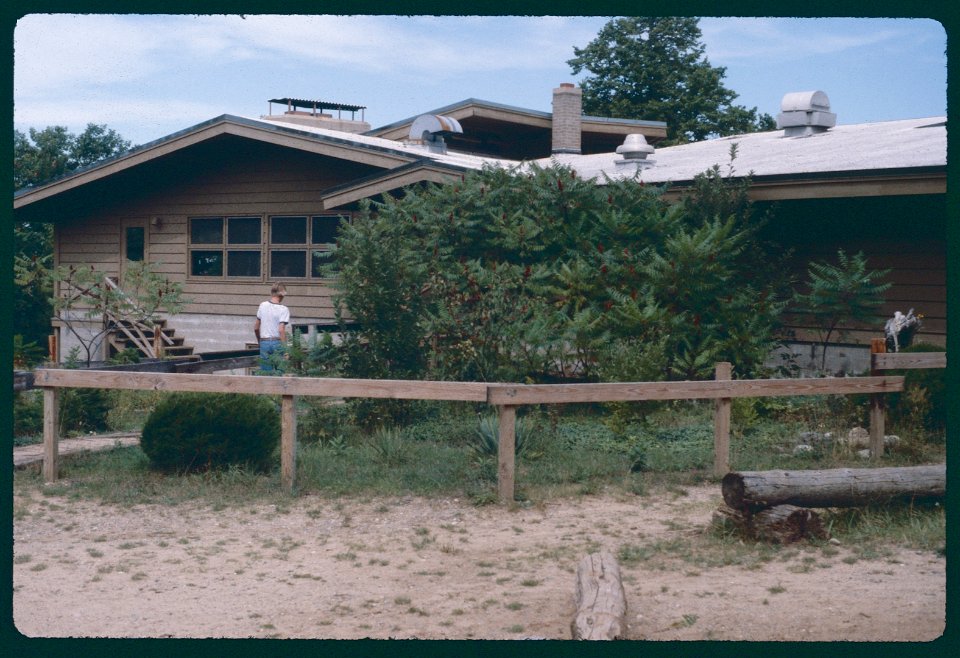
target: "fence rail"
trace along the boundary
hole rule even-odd
[[[924,369],[947,368],[946,352],[899,352],[895,353],[871,353],[871,370],[910,369]]]
[[[536,385],[494,383],[280,377],[175,373],[156,373],[53,369],[38,370],[34,374],[34,385],[44,391],[44,478],[49,483],[58,478],[57,416],[60,388],[96,388],[280,395],[281,399],[281,483],[287,491],[293,491],[296,474],[296,396],[347,398],[348,397],[461,401],[483,403],[497,406],[499,413],[498,495],[502,501],[514,500],[515,468],[514,454],[516,410],[522,405],[594,402],[693,399],[712,399],[716,401],[714,417],[715,442],[714,473],[723,476],[729,469],[730,402],[733,397],[793,396],[870,393],[874,399],[903,389],[903,376],[880,376],[845,378],[733,380],[730,363],[719,363],[714,381],[652,382]],[[875,458],[882,454],[882,415],[879,424],[879,442],[873,437],[878,428],[871,426],[871,453]]]

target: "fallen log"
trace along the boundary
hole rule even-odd
[[[945,464],[908,467],[898,467],[867,469],[848,469],[734,472],[728,473],[722,480],[722,495],[727,505],[738,510],[754,510],[787,504],[805,507],[847,507],[886,502],[901,499],[933,499],[945,497],[946,473]]]
[[[718,507],[713,519],[718,522],[729,521],[741,535],[749,539],[780,544],[792,543],[807,538],[828,539],[829,536],[818,513],[810,509],[789,505],[779,505],[763,509],[755,513],[748,510],[736,509],[725,505]]]
[[[586,555],[578,564],[575,598],[577,612],[571,624],[573,640],[605,640],[622,639],[626,632],[626,600],[618,564],[613,555],[607,551]]]

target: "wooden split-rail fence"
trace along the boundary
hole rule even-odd
[[[515,425],[517,408],[527,405],[656,400],[715,399],[714,424],[714,474],[721,477],[729,471],[731,399],[741,397],[871,394],[870,454],[875,459],[883,454],[885,394],[902,391],[904,377],[878,374],[886,369],[946,367],[946,353],[873,354],[871,377],[733,380],[731,363],[717,363],[714,381],[692,381],[531,385],[495,383],[283,377],[245,375],[124,372],[43,369],[35,372],[33,385],[44,390],[43,438],[44,442],[43,477],[49,483],[58,478],[58,442],[57,423],[60,388],[100,388],[280,395],[281,399],[281,484],[286,491],[293,492],[296,479],[297,428],[295,407],[296,397],[419,399],[484,403],[497,407],[499,416],[498,493],[501,502],[513,501],[515,489]]]

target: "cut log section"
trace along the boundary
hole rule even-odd
[[[577,613],[571,624],[573,640],[605,640],[622,639],[627,631],[625,622],[627,606],[618,563],[612,554],[607,551],[586,555],[578,564],[575,600]]]
[[[735,472],[729,473],[722,480],[722,494],[727,506],[737,510],[755,510],[780,505],[795,505],[805,507],[847,507],[903,499],[935,499],[944,497],[946,488],[946,464],[909,467],[899,467],[868,469],[849,469]]]
[[[760,541],[783,544],[796,542],[806,538],[828,539],[829,536],[818,513],[810,509],[787,505],[778,505],[752,513],[748,510],[739,510],[726,506],[719,507],[714,516],[715,521],[728,521],[746,538]]]

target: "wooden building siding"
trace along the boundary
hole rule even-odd
[[[261,301],[269,296],[270,280],[267,264],[267,248],[261,247],[261,276],[258,280],[189,276],[189,218],[199,216],[233,216],[312,215],[324,213],[322,193],[332,187],[376,171],[372,167],[259,143],[234,140],[228,145],[221,143],[217,150],[197,148],[198,152],[180,154],[162,170],[150,172],[155,182],[136,197],[105,205],[98,214],[78,217],[58,224],[56,231],[59,263],[93,265],[112,276],[119,276],[124,226],[137,221],[146,228],[146,256],[155,271],[184,285],[184,297],[191,300],[182,313],[252,317]],[[294,321],[329,323],[334,319],[331,281],[315,279],[285,279]],[[186,180],[180,174],[185,170],[193,172]]]
[[[875,271],[891,270],[881,281],[893,284],[884,294],[884,302],[874,322],[868,325],[844,325],[839,328],[848,333],[847,341],[868,344],[870,338],[882,337],[885,322],[897,311],[905,313],[911,308],[924,316],[921,331],[916,335],[916,340],[945,346],[947,305],[945,244],[927,241],[902,243],[884,242],[865,242],[850,245],[844,249],[850,255],[862,250],[867,257],[868,268]],[[837,249],[828,249],[821,245],[812,245],[797,252],[796,261],[804,263],[812,261],[837,263]],[[790,326],[801,340],[816,340],[816,331],[809,318],[797,315],[789,315]],[[806,270],[799,270],[795,273],[800,280],[807,279]]]

